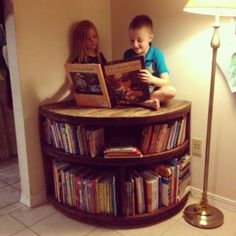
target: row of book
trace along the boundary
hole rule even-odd
[[[70,206],[75,207],[82,211],[95,214],[108,214],[117,215],[116,190],[116,181],[115,174],[107,171],[97,171],[91,168],[83,167],[76,167],[69,163],[61,162],[54,160],[52,165],[53,169],[54,182],[55,198],[59,203],[66,204]]]
[[[104,127],[89,127],[85,126],[59,122],[46,118],[44,122],[44,133],[45,139],[47,144],[52,145],[57,148],[69,153],[81,155],[85,155],[93,157],[97,156],[104,148]]]
[[[58,122],[48,118],[45,119],[44,123],[44,136],[47,144],[51,145],[68,153],[77,154],[80,156],[88,156],[95,157],[103,152],[104,158],[112,158],[143,157],[143,154],[152,154],[162,152],[176,147],[184,142],[186,137],[186,126],[187,118],[185,116],[180,119],[174,120],[173,122],[150,125],[148,125],[142,128],[140,145],[132,146],[132,150],[127,150],[126,152],[127,147],[111,146],[105,147],[104,127],[95,127],[87,126]]]
[[[108,214],[117,215],[117,196],[122,198],[123,205],[122,206],[123,215],[128,216],[133,216],[137,214],[150,213],[162,207],[167,207],[178,202],[180,200],[190,191],[190,181],[191,177],[190,172],[190,156],[186,154],[179,159],[175,158],[168,162],[150,167],[146,169],[138,170],[129,170],[122,185],[122,192],[118,193],[116,191],[116,174],[111,171],[106,171],[96,170],[92,168],[77,166],[65,162],[53,161],[53,170],[55,197],[58,202],[64,204],[75,207],[82,211],[95,214]]]
[[[174,148],[180,145],[184,142],[186,137],[186,132],[187,118],[188,117],[184,116],[182,118],[175,120],[171,122],[151,125],[144,126],[142,130],[141,139],[141,150],[143,154],[150,154],[157,153]]]
[[[167,207],[180,201],[190,190],[190,182],[191,178],[190,171],[190,155],[184,155],[180,160],[176,159],[176,158],[169,162],[164,164],[158,165],[148,169],[140,171],[135,170],[128,173],[127,178],[125,182],[124,192],[125,196],[124,197],[123,214],[127,216],[133,216],[136,214],[150,213],[156,210],[161,207]]]

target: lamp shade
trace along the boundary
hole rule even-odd
[[[236,0],[189,0],[185,6],[183,10],[187,12],[201,14],[209,15],[228,16],[236,16]]]

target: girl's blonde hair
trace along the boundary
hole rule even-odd
[[[76,58],[78,63],[83,63],[88,61],[88,57],[86,52],[85,41],[87,37],[88,32],[91,28],[95,30],[96,34],[97,34],[98,42],[99,44],[99,38],[97,30],[95,26],[91,21],[87,20],[82,20],[84,21],[80,21],[75,27],[74,33],[72,37],[73,42],[72,49],[72,54],[71,58],[73,62]],[[97,56],[99,61],[101,60],[98,45],[96,49]]]

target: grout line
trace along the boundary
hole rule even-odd
[[[10,212],[9,215],[22,224],[26,227],[29,228],[36,224],[37,224],[45,220],[46,219],[47,219],[54,215],[58,213],[59,212],[54,211],[56,212],[51,213],[51,214],[44,217],[45,218],[40,219],[32,224],[28,226],[26,225],[13,215],[11,214],[15,212],[14,211],[12,212]],[[29,209],[30,211],[30,208]]]
[[[19,189],[16,187],[12,185],[8,185],[15,189],[21,192],[21,189]],[[17,184],[19,182],[14,183]]]
[[[9,186],[13,187],[14,188],[16,187],[12,186],[20,182],[20,180],[16,182],[13,183],[9,183],[4,180],[0,179],[0,181],[8,185]],[[5,187],[5,186],[4,185],[4,187]],[[18,188],[18,190],[19,190],[19,189]]]
[[[41,219],[29,226],[29,227],[33,227],[32,226],[37,224],[45,220],[46,219],[50,218],[52,216],[57,214],[59,212],[54,211],[56,212],[54,212],[49,215],[48,215],[45,217]]]
[[[25,228],[15,232],[11,234],[9,234],[9,236],[13,236],[25,230],[26,228],[25,226]]]
[[[176,220],[175,222],[172,222],[174,223],[169,226],[171,227],[169,227],[163,231],[160,235],[160,236],[164,235],[167,231],[179,224]]]
[[[27,229],[34,233],[36,235],[40,236],[40,234],[38,234],[38,233],[33,231],[33,230],[28,227],[26,227],[23,229],[18,231],[13,233],[14,234],[12,234],[8,236],[13,236],[21,232],[22,232]]]
[[[96,227],[87,233],[82,236],[85,236],[90,235],[90,234],[95,231],[100,227]]]
[[[119,229],[114,229],[114,231],[122,236],[125,236],[125,234],[124,234],[120,232],[119,233]]]
[[[14,185],[18,183],[18,182],[11,184],[10,184],[5,181],[3,181],[0,179],[4,184],[7,184],[4,186],[0,187],[0,191],[2,188],[9,187],[9,186],[21,192],[21,190],[20,190],[16,187],[12,185]]]
[[[18,199],[18,201],[11,203],[2,207],[0,207],[0,211],[1,210],[15,204],[16,203],[20,201]]]
[[[42,236],[39,234],[29,227],[26,227],[35,234],[39,236]]]

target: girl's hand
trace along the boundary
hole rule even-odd
[[[150,84],[155,84],[156,82],[155,78],[149,71],[145,69],[140,69],[142,70],[139,70],[138,74],[138,78],[143,82]]]

